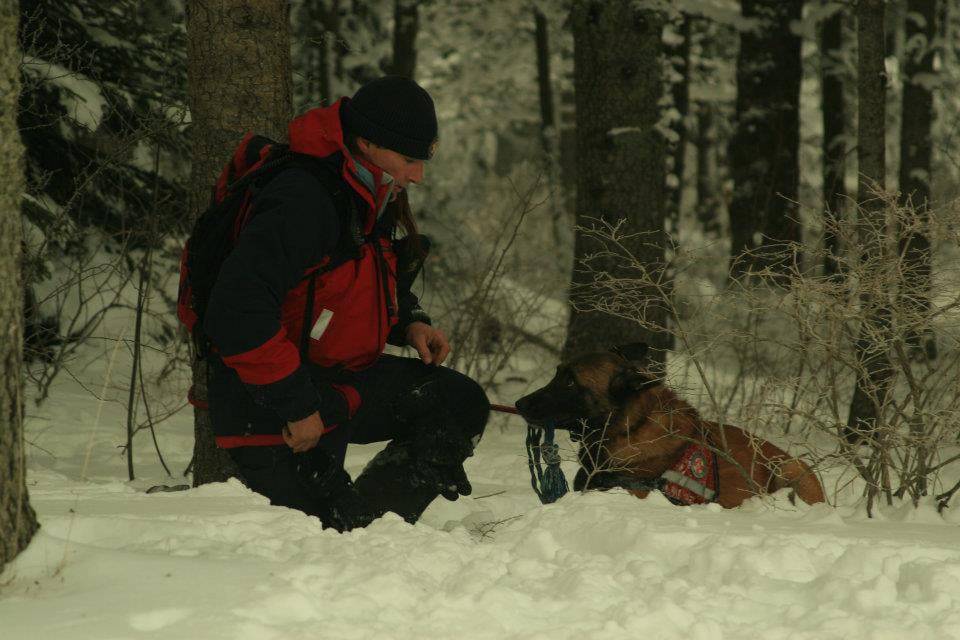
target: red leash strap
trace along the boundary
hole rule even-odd
[[[188,402],[195,407],[202,410],[209,410],[209,404],[196,398],[194,391],[194,386],[191,386],[188,392]]]
[[[519,415],[519,411],[515,407],[503,405],[491,404],[490,408],[495,411],[517,415]]]

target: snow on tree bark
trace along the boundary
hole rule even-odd
[[[742,16],[758,20],[757,27],[741,32],[739,55],[737,59],[737,128],[730,145],[729,158],[734,187],[730,210],[732,275],[739,276],[753,268],[789,266],[781,263],[772,255],[771,246],[801,240],[797,208],[799,173],[799,99],[802,70],[801,59],[801,40],[791,29],[791,22],[801,20],[803,0],[741,0]]]
[[[932,123],[934,118],[933,95],[930,84],[931,79],[935,77],[934,62],[936,51],[937,19],[936,0],[908,0],[905,24],[905,52],[900,149],[899,189],[902,203],[916,212],[915,225],[901,231],[900,249],[904,262],[904,292],[902,296],[905,308],[911,312],[913,322],[923,324],[922,317],[930,307],[931,281],[931,248],[928,236],[923,228],[928,221],[931,192]],[[917,355],[931,358],[936,357],[936,343],[928,329],[922,332],[918,327],[909,332],[907,338],[910,349]]]
[[[859,0],[857,7],[858,33],[858,201],[861,260],[864,265],[879,264],[886,221],[884,202],[875,194],[885,188],[885,104],[886,88],[884,22],[884,0]],[[846,437],[853,442],[875,431],[880,409],[887,396],[892,371],[888,353],[891,312],[883,291],[871,291],[867,288],[862,291],[860,298],[862,321],[855,347],[860,367],[846,425]]]
[[[417,57],[416,40],[419,28],[418,0],[394,0],[393,60],[391,73],[413,79],[415,75]]]
[[[828,221],[824,236],[826,253],[824,263],[825,273],[835,275],[839,273],[838,257],[840,250],[835,225],[842,219],[847,198],[844,183],[846,170],[845,105],[842,72],[843,21],[844,11],[839,8],[823,22],[819,36],[820,40],[823,136],[823,204]]]
[[[19,55],[17,37],[19,14],[18,1],[0,3],[0,89],[0,332],[0,465],[0,569],[26,547],[38,527],[36,517],[30,505],[25,480],[26,469],[24,451],[22,378],[21,374],[23,293],[21,278],[21,234],[20,201],[24,186],[23,173],[24,150],[18,129],[16,117],[20,86]]]
[[[661,35],[664,19],[660,14],[636,7],[630,0],[603,2],[582,0],[574,3],[572,13],[576,114],[577,180],[576,214],[577,226],[590,227],[598,217],[612,224],[625,219],[624,233],[637,234],[626,241],[627,249],[642,264],[656,272],[664,263],[664,219],[665,209],[664,164],[666,145],[658,126],[660,119],[659,103],[663,93]],[[572,310],[564,355],[641,340],[648,342],[659,357],[667,339],[666,333],[645,328],[631,319],[587,309]],[[591,270],[583,269],[581,260],[601,248],[598,242],[578,230],[575,241],[575,260],[571,286],[571,300],[576,303],[580,292],[597,295],[590,284],[598,270],[613,278],[630,276],[622,262],[614,259],[593,260]],[[643,319],[649,327],[664,327],[667,318],[662,305],[648,306]]]
[[[691,41],[693,17],[682,13],[676,26],[678,42],[670,47],[669,52],[674,71],[679,77],[673,80],[671,90],[673,105],[678,114],[673,126],[678,138],[673,146],[672,154],[673,160],[671,173],[676,177],[676,184],[671,184],[668,191],[669,215],[671,222],[671,232],[676,234],[679,228],[680,208],[684,187],[686,147],[689,138],[688,125],[690,110],[691,59]]]
[[[195,218],[207,204],[211,188],[221,167],[246,131],[252,130],[279,140],[285,140],[287,125],[292,115],[291,68],[287,3],[281,0],[188,0],[187,7],[188,83],[193,135],[193,162],[191,178],[191,212]],[[208,413],[198,408],[195,413],[195,444],[193,464],[193,485],[224,480],[235,474],[235,468],[227,454],[215,446]],[[206,365],[199,362],[194,369],[194,391],[198,400],[206,400]]]

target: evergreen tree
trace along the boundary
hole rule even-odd
[[[858,32],[858,155],[859,176],[857,200],[860,217],[858,224],[860,231],[862,278],[870,280],[869,266],[881,264],[886,212],[883,200],[874,195],[885,188],[886,159],[885,155],[886,75],[884,64],[884,0],[858,0],[857,10]],[[845,434],[849,441],[858,441],[865,435],[872,433],[888,394],[893,372],[888,354],[890,330],[890,311],[885,291],[873,290],[865,283],[860,298],[862,321],[855,347],[860,368],[851,402]]]
[[[680,207],[684,185],[686,147],[689,138],[688,121],[690,113],[691,57],[691,43],[693,18],[686,14],[681,14],[670,27],[674,32],[671,39],[672,44],[668,49],[673,76],[670,83],[670,92],[675,113],[672,124],[672,128],[676,135],[671,151],[672,163],[668,185],[668,216],[671,221],[671,232],[676,234],[679,227]]]
[[[661,37],[664,19],[660,14],[637,7],[629,0],[602,2],[580,0],[574,3],[571,20],[574,34],[577,155],[577,222],[580,227],[595,226],[598,217],[613,225],[624,219],[625,248],[654,275],[663,267],[665,246],[664,223],[665,205],[664,178],[665,142],[656,126],[660,119],[659,105],[663,90]],[[644,307],[642,323],[594,310],[573,309],[564,351],[566,355],[644,339],[660,360],[668,340],[662,329],[666,321],[664,307],[655,304]],[[575,242],[575,260],[571,296],[575,304],[582,294],[595,298],[602,291],[595,286],[595,277],[603,280],[637,276],[636,272],[616,258],[592,259],[588,270],[581,263],[600,248],[597,241],[578,230]],[[646,289],[642,296],[646,298],[652,293]]]
[[[791,23],[802,18],[802,0],[741,0],[742,15],[755,21],[755,25],[743,30],[737,64],[737,130],[730,144],[729,156],[734,188],[730,209],[732,276],[740,275],[754,268],[772,267],[781,269],[787,267],[772,256],[785,243],[800,241],[800,230],[796,205],[799,180],[799,101],[801,75],[800,38],[791,30]]]
[[[393,49],[393,55],[390,73],[411,78],[415,77],[417,55],[416,40],[419,29],[419,13],[417,0],[394,0]]]
[[[126,235],[136,229],[150,209],[154,179],[153,145],[161,144],[164,168],[159,183],[163,200],[172,204],[164,212],[164,226],[180,224],[183,218],[184,175],[186,144],[181,128],[185,91],[183,24],[177,21],[174,3],[164,0],[144,4],[135,0],[118,0],[108,3],[91,0],[22,0],[19,38],[25,54],[19,124],[27,150],[25,214],[30,222],[45,230],[67,218],[84,228],[95,227],[112,234]]]
[[[37,528],[36,516],[30,506],[25,479],[26,474],[23,432],[23,401],[21,367],[22,344],[21,335],[22,300],[23,296],[20,274],[21,225],[19,207],[21,196],[23,172],[23,148],[16,123],[17,102],[20,85],[18,65],[20,57],[17,41],[17,1],[0,4],[0,85],[4,90],[0,92],[0,213],[0,325],[4,334],[0,338],[0,570],[28,544]]]
[[[421,3],[404,0],[292,0],[290,34],[292,45],[292,64],[294,80],[294,102],[297,113],[324,104],[330,105],[343,95],[351,95],[361,84],[392,71],[396,48],[400,47],[404,61],[402,70],[415,67],[416,50],[412,47],[419,29],[418,15]],[[391,20],[402,22],[403,30],[392,38],[389,28]]]
[[[96,0],[23,0],[20,4],[19,41],[24,52],[18,122],[26,149],[26,180],[22,211],[29,233],[24,260],[27,359],[54,359],[52,346],[61,343],[59,322],[70,323],[42,309],[32,285],[52,275],[48,270],[49,259],[68,255],[71,261],[84,262],[92,245],[116,252],[116,268],[129,268],[118,252],[120,246],[158,245],[163,236],[145,234],[143,220],[156,217],[156,227],[174,233],[184,230],[187,154],[184,130],[186,78],[183,51],[183,24],[173,0],[100,2]],[[95,245],[87,242],[92,231],[101,237]]]
[[[931,84],[935,78],[934,60],[936,52],[937,16],[936,0],[909,0],[905,20],[905,51],[900,149],[899,189],[902,203],[917,212],[909,226],[901,231],[900,250],[903,257],[904,292],[902,296],[905,308],[911,312],[908,346],[916,357],[936,358],[936,341],[928,331],[920,331],[918,325],[925,324],[922,317],[930,307],[931,283],[931,251],[930,242],[924,228],[928,221],[931,196],[932,125],[934,118],[933,94]]]
[[[823,205],[826,216],[826,229],[824,234],[825,252],[824,270],[826,274],[839,275],[838,255],[841,250],[836,233],[838,224],[843,220],[847,196],[844,182],[847,156],[845,129],[846,109],[844,94],[844,67],[842,57],[844,12],[840,5],[834,5],[831,13],[822,23],[819,34],[822,96],[821,103],[823,126]]]
[[[254,131],[284,141],[292,110],[290,45],[287,8],[284,0],[189,0],[187,7],[187,41],[190,109],[192,116],[193,163],[190,184],[190,208],[194,218],[207,206],[211,186],[236,145],[247,131]],[[195,412],[195,444],[193,462],[194,485],[222,481],[235,474],[235,467],[227,454],[216,447],[207,411],[198,407]],[[206,401],[206,363],[201,361],[194,366],[194,393],[200,405]]]

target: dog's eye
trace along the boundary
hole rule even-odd
[[[565,386],[568,388],[572,388],[575,386],[575,382],[572,378],[568,378],[566,381]]]

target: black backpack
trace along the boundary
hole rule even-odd
[[[310,156],[291,152],[288,146],[259,135],[247,133],[222,171],[214,187],[209,206],[198,218],[181,254],[177,312],[179,318],[193,337],[196,358],[203,359],[209,353],[210,343],[202,328],[207,305],[222,264],[231,251],[240,232],[256,213],[254,203],[257,193],[283,169],[294,165],[306,168],[326,187],[341,218],[341,237],[338,241],[338,259],[325,266],[325,271],[359,254],[359,247],[364,242],[354,196],[345,186],[337,171],[336,165]],[[317,273],[311,275],[311,285]]]

